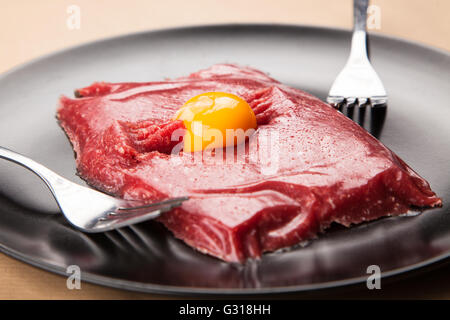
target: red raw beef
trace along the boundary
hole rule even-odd
[[[187,196],[191,197],[181,207],[165,214],[158,219],[177,237],[196,249],[224,260],[242,262],[249,258],[258,258],[264,252],[291,246],[314,237],[335,222],[348,226],[384,216],[402,214],[413,208],[427,208],[441,205],[441,201],[430,188],[429,184],[380,142],[351,120],[318,99],[300,90],[286,86],[255,69],[230,65],[215,65],[210,68],[175,80],[145,83],[97,83],[77,91],[77,99],[61,98],[57,116],[62,127],[69,137],[77,156],[76,161],[79,174],[90,184],[97,188],[124,198],[154,200],[168,197]],[[244,152],[236,152],[234,161],[224,161],[222,157],[198,157],[198,153],[169,152],[180,141],[171,141],[172,132],[184,128],[182,121],[170,121],[177,109],[193,96],[210,91],[229,92],[240,96],[248,102],[256,114],[258,129],[249,140]],[[275,142],[267,154],[268,139]],[[276,170],[272,172],[265,170],[274,164]]]

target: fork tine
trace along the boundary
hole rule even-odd
[[[357,123],[364,128],[370,133],[377,138],[379,138],[381,134],[384,124],[387,112],[387,104],[379,104],[374,107],[370,107],[370,100],[367,100],[365,104],[363,99],[358,99],[357,103],[352,105],[344,103],[342,106],[342,113],[349,118]],[[368,104],[370,112],[368,116],[366,111]],[[369,123],[366,123],[366,118],[370,116]],[[358,108],[354,108],[357,104]],[[357,110],[355,115],[355,109]]]
[[[364,127],[365,122],[366,108],[366,103],[363,104],[359,103],[358,106],[358,124],[362,127]]]
[[[353,119],[355,107],[354,103],[348,104],[348,103],[344,106],[343,111],[343,112],[348,118]]]
[[[327,102],[335,109],[336,109],[341,112],[343,111],[343,108],[345,104],[345,99],[343,98],[335,99],[331,99],[327,98]]]
[[[371,97],[370,100],[372,107],[382,107],[387,105],[387,100],[388,102],[387,96],[373,96],[375,97]]]
[[[365,122],[366,108],[367,105],[369,101],[369,99],[364,97],[360,97],[357,99],[358,113],[358,117],[357,121],[360,126],[363,127],[364,127]]]
[[[129,217],[155,212],[159,212],[161,213],[169,211],[177,207],[181,206],[182,202],[183,201],[178,201],[180,202],[172,202],[169,204],[163,204],[158,206],[154,206],[148,207],[146,206],[138,208],[126,209],[124,210],[116,209],[120,212],[116,212],[112,215],[108,215],[108,217],[118,217],[131,216]]]
[[[361,97],[363,98],[358,98],[358,107],[366,107],[364,106],[368,103],[369,99],[367,98],[365,98]]]
[[[378,107],[370,109],[370,133],[375,137],[379,139],[383,128],[387,113],[387,106],[386,104],[384,105],[379,105]]]
[[[171,199],[149,204],[137,206],[127,207],[122,207],[118,208],[118,210],[123,211],[128,211],[140,209],[150,208],[162,206],[177,206],[181,204],[183,202],[189,199],[188,197],[179,197],[177,198],[171,198]],[[132,203],[132,201],[129,202]]]
[[[356,122],[361,126],[364,127],[366,115],[366,107],[368,103],[369,100],[366,98],[359,98],[351,97],[344,100],[345,102],[339,110],[346,116],[352,120]],[[356,113],[355,111],[356,108]]]
[[[328,96],[327,98],[327,102],[332,106],[335,108],[339,108],[340,104],[341,106],[343,102],[344,104],[344,97],[340,96]]]
[[[163,213],[171,210],[176,207],[180,206],[189,197],[179,197],[151,204],[125,208],[117,208],[116,211],[110,211],[104,216],[97,219],[99,223],[105,223],[108,225],[101,226],[97,226],[97,231],[93,231],[97,233],[99,229],[104,229],[109,230],[114,224],[114,228],[117,228],[128,225],[159,217]]]
[[[138,213],[132,212],[129,214],[122,214],[119,219],[118,216],[114,216],[114,218],[100,218],[95,222],[87,228],[81,228],[83,231],[91,233],[108,231],[120,228],[148,220],[154,219],[160,216],[163,211],[162,209],[157,209],[149,212],[143,213]]]
[[[350,105],[354,106],[355,102],[356,104],[357,98],[355,97],[348,97],[345,99],[348,105]]]

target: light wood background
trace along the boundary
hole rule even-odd
[[[352,0],[158,0],[0,0],[0,73],[8,70],[29,60],[57,50],[107,37],[133,32],[179,26],[226,23],[275,23],[316,25],[332,27],[351,28],[352,20]],[[0,253],[0,299],[164,299],[169,297],[158,295],[142,294],[106,288],[82,282],[82,290],[67,290],[65,278],[41,270],[17,261]],[[450,51],[450,0],[374,0],[370,3],[378,6],[381,11],[380,29],[373,31],[415,41]],[[445,267],[428,273],[383,286],[382,290],[375,292],[358,288],[335,292],[314,293],[313,297],[336,298],[439,298],[450,299],[450,267]],[[66,26],[69,15],[67,10],[70,5],[78,5],[81,11],[81,20],[80,29],[71,30]],[[296,295],[300,298],[311,296]]]

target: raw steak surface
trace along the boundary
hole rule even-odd
[[[167,197],[187,196],[191,198],[180,207],[158,218],[174,235],[196,249],[224,260],[242,262],[249,258],[259,258],[263,252],[291,246],[314,237],[335,222],[348,226],[384,216],[402,214],[413,208],[427,208],[441,205],[441,201],[430,188],[429,184],[384,145],[351,120],[310,94],[284,85],[255,69],[221,64],[175,80],[144,83],[97,83],[76,91],[76,98],[61,97],[57,117],[73,146],[79,174],[91,185],[106,192],[125,198],[155,200]],[[250,105],[257,117],[258,129],[248,140],[244,150],[233,149],[231,158],[213,154],[170,152],[182,141],[177,132],[183,131],[183,122],[171,120],[175,112],[190,98],[198,94],[212,91],[230,92],[244,98]]]

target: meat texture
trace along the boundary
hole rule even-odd
[[[384,145],[351,120],[310,94],[284,85],[255,69],[223,64],[174,80],[144,83],[97,83],[76,91],[76,99],[61,97],[57,117],[73,145],[79,174],[91,185],[101,190],[124,198],[155,200],[168,197],[185,196],[191,197],[181,207],[164,214],[159,220],[178,238],[200,251],[227,261],[242,262],[249,258],[258,258],[264,252],[291,246],[314,237],[335,222],[347,226],[389,215],[399,215],[413,208],[427,208],[441,205],[441,201],[430,188],[429,184]],[[192,96],[211,91],[219,91],[233,93],[243,98],[249,103],[257,117],[258,129],[249,139],[243,151],[237,147],[221,156],[216,154],[172,152],[182,138],[183,122],[171,120],[177,109]]]

